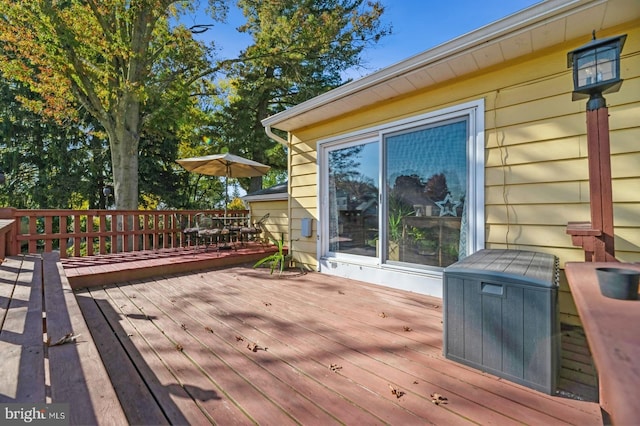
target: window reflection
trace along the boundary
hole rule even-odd
[[[330,151],[328,156],[329,176],[329,251],[335,253],[344,253],[374,257],[378,256],[377,248],[378,244],[378,210],[379,184],[378,180],[379,160],[378,142],[374,142]]]
[[[385,138],[386,182],[388,204],[385,212],[388,222],[385,252],[387,261],[441,267],[450,265],[466,254],[466,212],[465,205],[467,174],[466,155],[467,131],[467,121],[463,120],[419,129],[413,129],[389,135]]]

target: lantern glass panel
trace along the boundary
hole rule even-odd
[[[593,51],[587,52],[577,58],[577,87],[584,87],[599,84],[618,79],[617,47],[613,46],[605,46],[598,48]]]

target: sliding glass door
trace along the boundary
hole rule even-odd
[[[338,147],[328,151],[328,198],[329,252],[374,257],[378,256],[376,249],[378,241],[379,217],[379,208],[378,204],[379,196],[379,143],[375,142],[365,143]]]
[[[484,245],[484,139],[482,114],[484,104],[480,101],[442,112],[411,118],[365,130],[340,138],[319,143],[320,187],[320,219],[321,227],[319,249],[321,258],[341,260],[355,264],[394,269],[424,269],[436,273]],[[340,261],[331,265],[339,269]]]
[[[383,140],[386,199],[384,212],[388,225],[386,235],[386,261],[390,263],[403,263],[422,266],[445,267],[455,262],[466,253],[467,222],[465,218],[467,185],[467,156],[468,124],[465,118],[459,120],[403,130],[385,135]]]

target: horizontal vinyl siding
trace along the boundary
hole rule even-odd
[[[288,219],[287,212],[288,202],[285,200],[273,200],[269,201],[256,201],[250,202],[251,216],[251,221],[259,221],[267,212],[269,216],[264,225],[265,231],[261,237],[267,241],[274,240],[279,241],[284,236],[285,245],[289,241],[288,232]]]
[[[567,69],[566,53],[582,43],[577,41],[492,69],[407,97],[399,98],[323,124],[293,132],[291,153],[292,217],[317,217],[317,200],[314,188],[317,182],[315,145],[319,140],[478,99],[485,99],[485,193],[486,247],[535,250],[559,256],[561,266],[568,261],[581,261],[585,258],[581,249],[573,246],[565,230],[568,221],[586,221],[590,220],[586,127],[586,100],[571,101],[572,81],[571,70]],[[598,37],[628,33],[621,64],[624,81],[620,92],[605,95],[609,107],[613,181],[614,214],[617,256],[622,261],[640,261],[640,178],[640,30],[637,23]],[[574,306],[566,284],[561,287],[560,305],[563,322],[576,322]],[[315,263],[315,241],[291,242],[305,262]],[[299,233],[299,219],[292,221],[292,239]]]

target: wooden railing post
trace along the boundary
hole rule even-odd
[[[613,210],[612,183],[608,114],[607,105],[587,110],[587,140],[591,223],[580,223],[570,222],[567,227],[566,233],[572,236],[572,243],[576,246],[582,247],[585,252],[585,260],[592,262],[616,262],[615,256]]]

